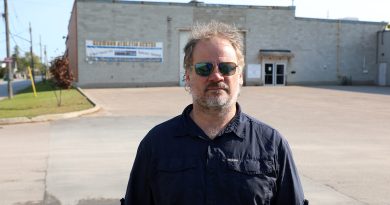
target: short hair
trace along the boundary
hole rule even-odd
[[[190,68],[193,60],[193,55],[194,49],[197,43],[202,40],[208,40],[214,37],[217,37],[225,39],[229,41],[234,49],[235,50],[238,62],[237,61],[238,65],[242,70],[245,64],[244,60],[243,51],[243,42],[241,34],[237,28],[233,25],[231,25],[216,21],[214,20],[206,24],[197,23],[193,26],[191,32],[190,37],[184,49],[185,56],[184,57],[184,67],[187,72]]]

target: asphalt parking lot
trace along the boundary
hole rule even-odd
[[[65,205],[119,204],[119,198],[124,195],[129,173],[139,141],[151,127],[182,112],[182,110],[191,100],[190,95],[182,88],[171,87],[163,88],[84,89],[84,92],[103,108],[99,112],[78,118],[48,122],[0,126],[0,204],[14,204],[23,205],[38,204]],[[285,87],[244,87],[239,100],[243,111],[278,129],[289,140],[303,183],[305,194],[312,204],[326,205],[373,204],[390,204],[390,174],[390,105],[390,87],[331,86],[323,87],[310,87],[289,86]]]

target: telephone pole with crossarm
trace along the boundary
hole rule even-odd
[[[11,65],[12,63],[12,58],[10,58],[10,48],[9,35],[9,31],[8,12],[8,5],[7,0],[4,0],[4,12],[3,16],[5,19],[5,24],[6,42],[6,52],[7,56],[5,60],[6,65],[7,63],[8,73],[8,97],[9,99],[13,98],[13,92],[12,85],[13,73]]]

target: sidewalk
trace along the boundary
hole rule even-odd
[[[390,181],[390,163],[389,152],[390,142],[388,125],[390,125],[390,87],[349,86],[300,87],[294,86],[285,87],[244,87],[239,98],[243,111],[265,122],[278,129],[288,139],[293,151],[296,162],[301,175],[306,196],[313,205],[329,205],[390,204],[390,189],[388,185]],[[91,89],[85,90],[88,96],[92,96],[104,109],[96,115],[115,117],[130,117],[143,116],[144,118],[156,116],[165,116],[169,118],[181,113],[183,108],[192,101],[190,95],[181,88],[137,88],[135,89]]]

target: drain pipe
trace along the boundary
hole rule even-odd
[[[336,71],[337,79],[340,79],[341,75],[340,77],[340,33],[341,27],[340,29],[341,25],[340,25],[341,23],[339,19],[337,22],[337,31],[336,35],[337,39],[336,52]]]

